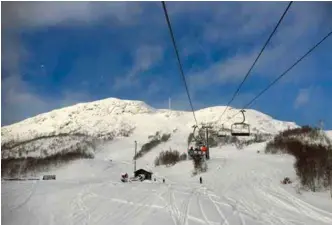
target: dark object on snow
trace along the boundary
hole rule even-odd
[[[152,178],[152,172],[147,171],[143,169],[138,169],[140,170],[136,170],[134,173],[135,177],[137,177],[141,175],[141,176],[143,175],[145,180],[151,180]]]
[[[43,178],[43,180],[56,180],[56,175],[44,175]]]
[[[283,184],[290,184],[293,182],[289,179],[291,178],[285,177],[283,181],[280,182]]]
[[[156,178],[154,178],[154,181],[156,181]]]
[[[258,149],[257,153],[259,154],[260,152]]]
[[[128,182],[129,181],[128,174],[127,173],[123,173],[122,175],[121,173],[121,181],[124,182]]]
[[[202,177],[200,177],[200,184],[202,184]]]
[[[163,179],[163,183],[165,183],[165,179]]]

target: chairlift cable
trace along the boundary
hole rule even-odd
[[[256,64],[258,60],[264,51],[266,47],[275,33],[277,29],[281,23],[289,9],[293,2],[294,1],[290,1],[288,5],[282,15],[272,32],[265,43],[248,71],[240,84],[230,100],[227,104],[226,107],[220,117],[220,121],[222,117],[227,110],[229,106],[233,101],[236,97],[240,90],[243,84],[248,77],[250,73]]]
[[[198,127],[198,123],[196,118],[194,109],[190,95],[186,79],[184,73],[178,50],[175,39],[171,24],[168,14],[165,2],[163,1],[162,0],[162,4],[164,12],[164,13],[167,23],[171,37],[171,38],[176,55],[180,72],[181,76],[182,76],[186,91],[190,105],[193,115],[196,124]]]
[[[317,43],[311,48],[301,57],[287,69],[273,81],[257,95],[250,101],[242,107],[242,110],[252,105],[254,102],[256,100],[262,95],[269,89],[274,85],[289,72],[298,64],[309,55],[320,45],[329,37],[332,35],[332,30]],[[233,115],[228,121],[233,118],[240,113],[242,112],[240,110],[239,112]]]

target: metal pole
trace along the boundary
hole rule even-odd
[[[207,149],[207,153],[206,158],[209,159],[210,159],[209,150],[209,138],[208,134],[209,136],[208,132],[208,128],[206,128],[206,143],[207,147],[206,145]]]
[[[135,156],[134,159],[134,173],[136,170],[136,158]],[[136,157],[137,151],[137,141],[135,141],[135,155]]]

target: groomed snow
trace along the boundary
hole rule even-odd
[[[48,181],[2,182],[2,223],[7,224],[24,224],[28,225],[43,224],[80,224],[104,225],[131,224],[156,224],[160,225],[173,224],[210,224],[241,225],[268,224],[282,225],[287,224],[332,225],[332,200],[328,192],[318,193],[304,192],[296,193],[296,178],[293,167],[293,158],[286,155],[267,155],[263,154],[265,143],[252,145],[239,151],[232,146],[211,149],[211,159],[208,163],[209,171],[201,175],[204,183],[200,186],[198,176],[191,177],[192,167],[192,161],[184,161],[172,167],[154,167],[150,164],[153,156],[147,155],[138,161],[138,168],[149,167],[153,170],[156,181],[125,183],[120,182],[120,173],[132,171],[133,140],[124,138],[106,145],[98,151],[95,159],[79,160],[49,172],[58,176],[56,181]],[[295,182],[290,185],[281,185],[280,180],[287,176]],[[156,148],[158,151],[167,146]],[[167,183],[161,182],[164,177]],[[257,150],[262,151],[258,155]]]

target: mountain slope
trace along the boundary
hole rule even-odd
[[[192,131],[193,120],[191,112],[183,112],[153,109],[141,102],[124,101],[115,99],[109,99],[101,101],[77,105],[43,114],[1,129],[6,142],[3,146],[13,147],[6,152],[35,145],[35,149],[31,149],[30,155],[38,156],[42,149],[57,152],[83,141],[92,142],[96,139],[112,140],[98,144],[94,159],[77,160],[59,167],[53,168],[48,172],[56,175],[56,181],[2,181],[2,221],[7,224],[155,224],[157,220],[160,225],[169,224],[227,224],[231,225],[284,224],[315,224],[326,225],[332,223],[331,201],[327,192],[311,193],[300,190],[301,194],[296,193],[298,182],[293,166],[294,158],[288,155],[273,155],[257,154],[257,150],[263,153],[266,142],[243,147],[243,151],[238,151],[235,146],[227,145],[221,147],[211,148],[211,158],[208,162],[208,172],[201,174],[204,183],[199,185],[199,176],[192,176],[193,165],[191,160],[181,162],[171,167],[153,167],[153,160],[160,150],[171,148],[186,151],[188,133]],[[132,174],[133,168],[134,140],[138,140],[138,148],[149,140],[149,135],[153,135],[157,132],[173,134],[170,139],[137,161],[137,168],[153,168],[153,177],[156,181],[124,183],[120,182],[120,174],[124,172]],[[297,125],[293,123],[277,121],[268,116],[253,110],[248,110],[247,119],[253,128],[274,134],[280,130]],[[216,126],[222,126],[219,116],[225,107],[213,107],[197,111],[198,121],[211,122]],[[286,176],[290,177],[294,182],[289,185],[283,185],[279,182]],[[60,118],[72,118],[68,126],[62,126],[67,121]],[[13,152],[6,157],[16,157]],[[166,182],[162,183],[164,177]]]
[[[192,131],[193,119],[191,112],[177,111],[173,111],[161,109],[155,109],[140,101],[121,100],[114,98],[102,100],[87,103],[83,103],[41,114],[12,125],[6,126],[1,128],[2,138],[2,158],[18,158],[30,156],[34,157],[38,156],[43,157],[60,152],[67,152],[73,149],[84,140],[89,140],[88,144],[92,146],[99,140],[112,140],[119,137],[135,136],[142,141],[148,140],[148,136],[158,131],[165,133],[171,133],[176,131],[178,135],[183,135],[183,141],[186,142],[188,134]],[[246,122],[250,124],[252,132],[257,132],[274,134],[284,129],[296,127],[294,123],[275,120],[269,116],[254,110],[247,110],[246,117]],[[225,106],[217,106],[196,111],[197,118],[199,122],[212,124],[216,129],[220,129],[223,122],[238,111],[234,108],[230,108],[221,121],[220,116]],[[225,128],[230,128],[231,124],[241,120],[243,116],[239,115],[225,123]],[[67,143],[63,146],[63,142]]]

